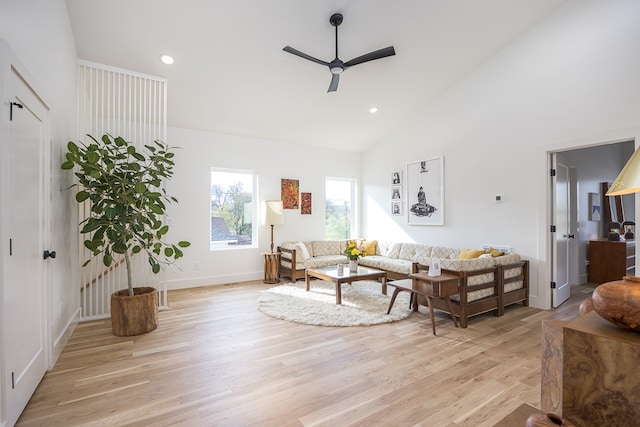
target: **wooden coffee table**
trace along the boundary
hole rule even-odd
[[[337,266],[328,266],[330,267],[309,268],[305,270],[305,274],[306,290],[309,291],[310,287],[310,277],[314,277],[334,283],[336,288],[336,304],[341,305],[341,285],[344,283],[351,283],[355,281],[368,280],[380,280],[382,285],[382,294],[387,295],[387,290],[386,283],[387,275],[385,271],[359,266],[356,272],[351,272],[346,265],[342,274],[338,274]]]

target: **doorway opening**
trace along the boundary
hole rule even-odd
[[[608,201],[602,189],[602,183],[612,183],[635,150],[635,139],[627,139],[594,146],[561,151],[549,152],[549,163],[555,172],[550,181],[549,194],[550,217],[552,226],[550,250],[549,263],[551,283],[550,290],[552,307],[558,307],[569,295],[569,286],[589,283],[590,275],[589,242],[596,240],[606,240],[606,216],[603,210]],[[633,194],[622,197],[622,206],[611,202],[612,209],[620,207],[624,218],[635,222],[635,196]],[[620,214],[614,211],[616,219]]]

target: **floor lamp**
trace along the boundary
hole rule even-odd
[[[270,249],[273,254],[274,250],[274,242],[273,235],[274,225],[278,225],[283,224],[284,220],[283,208],[283,204],[281,200],[269,200],[264,202],[263,217],[263,224],[271,226],[271,242]]]
[[[274,239],[273,237],[274,225],[283,224],[284,220],[283,208],[283,204],[281,200],[269,200],[264,202],[263,211],[263,224],[271,226],[271,236],[270,253],[263,253],[264,257],[264,283],[268,283],[271,284],[279,282],[280,253],[274,253]]]

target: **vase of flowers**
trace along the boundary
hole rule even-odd
[[[356,241],[348,241],[344,254],[348,258],[349,262],[349,268],[351,272],[357,271],[358,264],[358,260],[362,257],[366,256],[366,252],[363,245],[358,245]]]

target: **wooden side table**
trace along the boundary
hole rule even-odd
[[[264,256],[264,278],[263,282],[267,284],[275,284],[280,282],[279,275],[280,264],[280,260],[281,252],[266,252],[261,254]]]
[[[427,298],[429,305],[430,318],[432,325],[433,334],[436,335],[435,323],[432,298],[439,298],[445,300],[455,327],[458,327],[458,325],[449,296],[459,293],[459,276],[448,274],[442,274],[438,276],[430,276],[425,272],[414,273],[409,275],[411,279],[411,288],[407,279],[397,281],[393,281],[388,284],[396,288],[393,294],[387,314],[389,313],[398,293],[402,291],[406,291],[411,292],[411,304],[414,310],[417,310],[417,295],[422,295]]]

